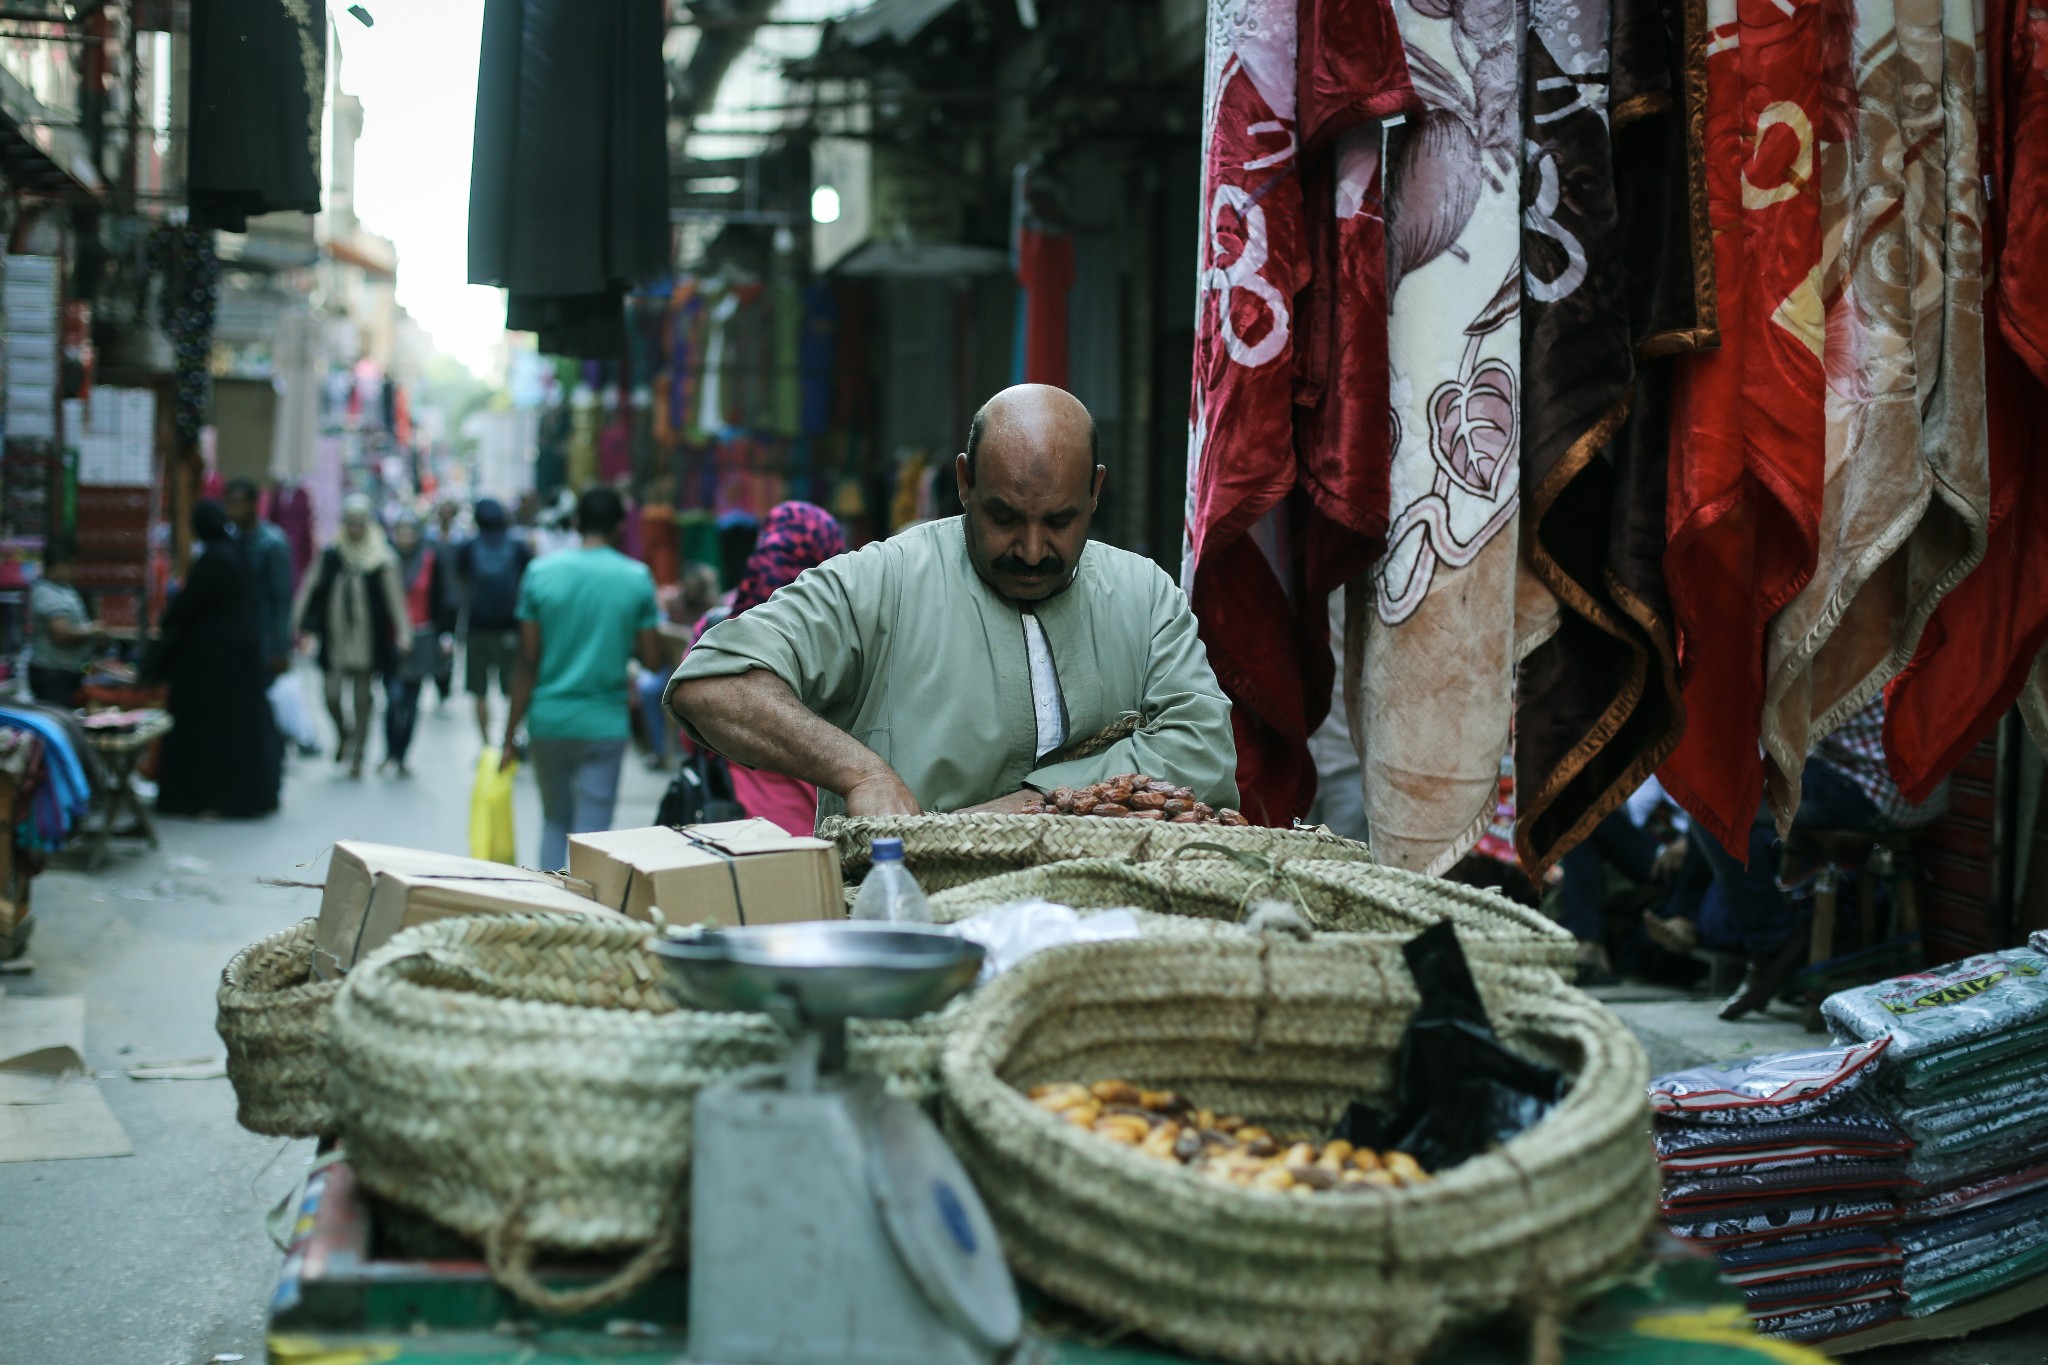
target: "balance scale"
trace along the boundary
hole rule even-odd
[[[974,982],[983,959],[982,947],[936,928],[890,924],[822,922],[692,932],[653,941],[673,995],[699,1008],[767,1013],[795,1037],[784,1067],[704,1088],[694,1103],[688,1365],[995,1365],[1021,1354],[1022,1313],[992,1222],[957,1158],[922,1110],[845,1071],[847,1019],[908,1019],[937,1008]]]

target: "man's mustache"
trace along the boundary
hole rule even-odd
[[[1051,555],[1034,565],[1027,564],[1019,557],[1012,554],[999,557],[992,566],[999,573],[1019,577],[1056,576],[1064,571],[1064,562],[1058,555]]]

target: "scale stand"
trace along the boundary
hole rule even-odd
[[[959,1161],[923,1111],[844,1069],[848,1018],[908,1018],[935,1008],[974,981],[983,955],[979,946],[937,929],[833,922],[713,931],[653,941],[676,994],[695,1006],[767,1012],[795,1034],[783,1070],[708,1087],[696,1097],[693,1116],[689,1352],[690,1365],[992,1365],[1013,1359],[1022,1338],[1022,1313],[992,1222]]]

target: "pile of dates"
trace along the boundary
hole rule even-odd
[[[1058,787],[1045,794],[1043,801],[1025,805],[1024,814],[1057,814],[1170,821],[1174,823],[1243,826],[1250,824],[1242,814],[1231,808],[1216,809],[1197,799],[1190,788],[1140,774],[1120,774],[1080,788]]]
[[[1341,1139],[1322,1142],[1305,1133],[1276,1134],[1237,1115],[1219,1114],[1197,1106],[1171,1091],[1145,1089],[1120,1079],[1087,1084],[1060,1082],[1035,1087],[1026,1093],[1033,1103],[1062,1120],[1159,1160],[1175,1163],[1202,1177],[1241,1188],[1305,1196],[1327,1192],[1354,1193],[1422,1184],[1431,1179],[1410,1154],[1395,1150],[1376,1152]]]

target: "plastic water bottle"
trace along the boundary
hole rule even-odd
[[[863,921],[914,923],[931,923],[931,915],[925,896],[917,882],[905,866],[902,839],[890,837],[874,839],[871,844],[871,868],[861,884],[852,912],[852,919]]]

